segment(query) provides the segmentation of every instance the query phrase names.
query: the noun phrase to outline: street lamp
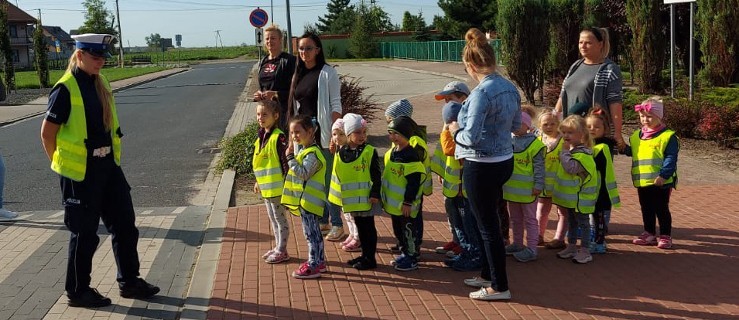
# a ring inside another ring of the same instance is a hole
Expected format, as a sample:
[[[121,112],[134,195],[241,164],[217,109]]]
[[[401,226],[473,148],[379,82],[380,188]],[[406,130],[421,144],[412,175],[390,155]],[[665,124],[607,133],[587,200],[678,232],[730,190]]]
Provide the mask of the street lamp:
[[[123,68],[124,66],[124,56],[123,43],[121,27],[119,9],[118,0],[116,0],[116,11],[117,27],[118,31],[119,49],[119,67]]]

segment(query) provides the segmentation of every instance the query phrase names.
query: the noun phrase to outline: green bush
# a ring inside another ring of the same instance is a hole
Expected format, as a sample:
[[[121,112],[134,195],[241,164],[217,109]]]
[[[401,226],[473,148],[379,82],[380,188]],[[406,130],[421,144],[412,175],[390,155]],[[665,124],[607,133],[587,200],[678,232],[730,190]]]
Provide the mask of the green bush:
[[[664,114],[664,120],[667,126],[675,131],[680,138],[695,138],[696,134],[695,130],[701,119],[701,110],[705,105],[705,103],[694,101],[689,101],[686,99],[666,99],[664,102],[665,109]],[[638,118],[638,113],[636,117]]]
[[[623,120],[631,122],[632,121],[638,121],[638,114],[634,110],[634,106],[642,102],[652,95],[646,94],[640,94],[634,90],[626,89],[623,93]]]
[[[246,126],[244,130],[232,137],[223,139],[219,144],[221,151],[221,158],[216,168],[220,172],[226,169],[233,169],[237,175],[245,175],[249,177],[253,177],[252,159],[254,152],[254,143],[257,137],[259,127],[257,122],[252,122]]]
[[[708,105],[701,109],[700,116],[700,120],[696,129],[701,138],[717,142],[721,146],[730,148],[737,139],[737,131],[739,130],[736,126],[736,122],[734,121],[737,117],[737,109],[723,106]]]

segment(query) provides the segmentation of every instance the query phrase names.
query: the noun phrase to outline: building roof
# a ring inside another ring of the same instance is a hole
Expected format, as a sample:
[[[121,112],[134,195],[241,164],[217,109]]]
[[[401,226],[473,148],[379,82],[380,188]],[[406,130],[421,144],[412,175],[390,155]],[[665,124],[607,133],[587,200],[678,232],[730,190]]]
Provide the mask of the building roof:
[[[8,4],[8,22],[35,23],[38,21],[33,17],[24,11],[20,9],[8,1],[0,0],[0,3],[5,2]]]
[[[67,42],[74,41],[69,34],[60,27],[58,26],[43,26],[44,31],[45,30],[50,34],[61,42]]]

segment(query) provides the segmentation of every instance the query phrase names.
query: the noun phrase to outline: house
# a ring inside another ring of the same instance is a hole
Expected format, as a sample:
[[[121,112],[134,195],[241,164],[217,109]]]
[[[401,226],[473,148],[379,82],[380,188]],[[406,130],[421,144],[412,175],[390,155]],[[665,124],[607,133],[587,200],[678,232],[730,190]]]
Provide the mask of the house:
[[[48,60],[67,60],[75,50],[75,40],[71,38],[71,36],[59,26],[42,26],[48,53]]]
[[[10,35],[10,40],[14,66],[18,69],[22,69],[33,68],[32,54],[33,44],[32,37],[33,25],[38,21],[33,17],[9,2],[0,0],[0,2],[6,2],[8,10],[8,27]]]

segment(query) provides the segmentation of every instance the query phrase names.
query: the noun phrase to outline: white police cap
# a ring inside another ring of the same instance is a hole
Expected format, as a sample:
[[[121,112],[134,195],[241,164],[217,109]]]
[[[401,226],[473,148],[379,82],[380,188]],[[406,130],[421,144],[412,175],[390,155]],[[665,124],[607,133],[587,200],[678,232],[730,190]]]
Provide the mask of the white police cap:
[[[111,42],[115,37],[109,34],[103,34],[85,33],[87,34],[76,35],[70,36],[76,41],[75,45],[77,49],[83,50],[88,52],[96,56],[105,57],[110,57],[109,51],[111,46]]]

